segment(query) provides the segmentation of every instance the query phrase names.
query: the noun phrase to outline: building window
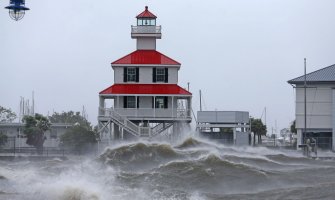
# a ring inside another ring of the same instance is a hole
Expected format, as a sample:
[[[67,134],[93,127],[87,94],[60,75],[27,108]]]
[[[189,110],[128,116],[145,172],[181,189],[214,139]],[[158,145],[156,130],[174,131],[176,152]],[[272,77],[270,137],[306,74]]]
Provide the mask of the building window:
[[[138,19],[137,24],[139,26],[155,26],[156,24],[156,20],[154,19]]]
[[[165,82],[165,69],[163,68],[157,68],[156,75],[156,81],[159,82]]]
[[[135,98],[134,96],[130,96],[128,97],[127,98],[127,108],[135,108],[136,103]]]
[[[168,108],[168,98],[166,97],[156,97],[155,100],[155,108],[164,109],[164,108]]]
[[[125,67],[124,70],[124,82],[139,82],[139,68],[131,67]]]
[[[135,96],[125,96],[124,99],[124,108],[139,108],[139,97],[136,98]]]
[[[130,82],[135,82],[136,80],[136,68],[127,68],[127,81]]]
[[[153,68],[153,82],[163,82],[168,83],[168,68]]]

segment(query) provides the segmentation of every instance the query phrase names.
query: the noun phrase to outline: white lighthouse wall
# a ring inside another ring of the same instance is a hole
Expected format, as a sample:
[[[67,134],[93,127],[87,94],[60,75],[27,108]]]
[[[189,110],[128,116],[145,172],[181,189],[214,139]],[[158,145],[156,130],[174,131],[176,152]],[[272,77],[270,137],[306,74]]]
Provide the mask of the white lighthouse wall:
[[[146,84],[152,84],[153,82],[153,67],[139,67],[139,83]],[[179,68],[173,67],[169,67],[168,72],[168,83],[171,84],[177,84],[178,82],[178,72]],[[114,71],[114,82],[117,83],[124,83],[123,79],[124,75],[124,67],[113,67]],[[160,82],[156,82],[156,83],[160,83]],[[166,83],[164,82],[162,82],[162,83]]]
[[[153,73],[153,69],[150,67],[141,67],[139,70],[139,81],[140,83],[149,84],[153,83],[153,77],[152,79]]]
[[[117,83],[123,83],[123,72],[124,74],[123,70],[123,67],[114,67],[114,82]]]
[[[139,109],[143,109],[141,108],[148,109],[152,109],[152,96],[140,96],[139,99]],[[115,108],[124,108],[123,102],[124,104],[124,98],[123,96],[119,96],[115,101]],[[172,97],[169,97],[168,100],[168,109],[175,108],[173,109],[177,109],[177,99],[175,96],[173,99],[173,107],[172,104]],[[118,101],[119,99],[119,103]]]
[[[148,109],[152,109],[152,97],[148,96],[144,96],[140,97],[139,102],[139,106],[141,110],[141,108]]]
[[[153,68],[149,67],[143,67],[139,69],[139,75],[140,73],[139,79],[140,83],[149,84],[153,83]],[[168,83],[173,84],[177,84],[178,82],[178,68],[169,68],[168,71]],[[155,82],[158,83],[160,82]],[[163,81],[162,83],[164,83]]]
[[[156,48],[156,38],[137,38],[137,49],[140,50],[155,50]]]
[[[152,108],[152,97],[150,96],[140,96],[139,99],[139,108],[124,108],[123,102],[124,96],[120,96],[117,98],[119,101],[118,103],[116,99],[116,102],[115,109],[120,115],[127,116],[142,118],[145,117],[177,117],[178,113],[177,109],[178,107],[177,102],[178,102],[176,97],[173,98],[173,103],[172,101],[172,97],[168,97],[168,108],[161,109],[157,108],[156,109]]]
[[[176,68],[169,68],[168,72],[169,70],[168,83],[174,84],[177,84],[178,82],[178,70],[180,69]]]

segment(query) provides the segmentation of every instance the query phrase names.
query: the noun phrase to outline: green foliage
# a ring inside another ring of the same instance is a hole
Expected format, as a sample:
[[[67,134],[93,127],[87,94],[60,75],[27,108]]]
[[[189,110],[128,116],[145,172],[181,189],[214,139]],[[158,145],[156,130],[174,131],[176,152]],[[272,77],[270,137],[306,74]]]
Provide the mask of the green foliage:
[[[52,116],[50,117],[49,118],[52,123],[63,123],[70,124],[74,125],[74,126],[70,128],[67,132],[60,137],[61,143],[64,147],[69,149],[75,152],[82,152],[85,150],[89,149],[88,147],[97,142],[96,137],[96,135],[94,131],[92,131],[92,127],[89,121],[80,114],[80,112],[68,111],[69,112],[64,112],[60,113],[54,112]]]
[[[251,118],[250,121],[251,119],[251,130],[254,134],[254,144],[255,142],[255,137],[257,134],[258,138],[258,142],[261,143],[261,137],[262,135],[266,135],[267,131],[267,128],[260,119]]]
[[[27,137],[27,139],[26,144],[34,146],[37,150],[40,154],[43,150],[43,146],[45,138],[45,134],[44,132],[50,129],[51,124],[48,119],[42,115],[38,114],[35,114],[35,116],[26,116],[22,119],[25,123],[24,133]]]
[[[262,121],[260,120],[262,119],[259,119],[251,118],[251,131],[258,135],[266,135],[267,130],[266,125],[264,125]]]
[[[72,125],[79,123],[80,127],[84,127],[89,130],[93,129],[91,127],[90,121],[89,123],[86,119],[87,118],[82,117],[80,113],[81,112],[77,112],[69,111],[68,112],[64,112],[60,113],[54,112],[53,114],[49,119],[51,123],[61,123],[74,124]]]
[[[7,143],[8,138],[7,135],[3,134],[3,132],[0,132],[0,146],[5,145],[3,144]]]
[[[66,133],[62,135],[60,139],[63,146],[70,149],[71,150],[77,152],[83,152],[86,148],[86,150],[89,149],[90,145],[95,144],[97,141],[96,137],[96,133],[93,131],[86,129],[86,127],[80,126],[72,126]]]
[[[291,125],[290,127],[290,131],[291,133],[295,133],[296,134],[297,133],[296,124],[296,120],[294,120]]]
[[[16,114],[9,109],[3,108],[5,107],[0,106],[0,122],[11,122],[15,120],[17,116],[16,115]]]

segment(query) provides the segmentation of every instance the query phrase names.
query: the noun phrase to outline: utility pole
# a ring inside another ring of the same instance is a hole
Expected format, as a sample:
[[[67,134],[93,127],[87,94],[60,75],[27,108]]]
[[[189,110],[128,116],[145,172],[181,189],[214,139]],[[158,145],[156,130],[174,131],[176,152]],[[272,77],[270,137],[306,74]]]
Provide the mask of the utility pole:
[[[201,90],[199,90],[200,102],[200,111],[202,111],[202,97]]]
[[[307,98],[306,91],[307,93],[307,88],[306,73],[306,58],[304,58],[304,128],[303,141],[304,139],[303,143],[305,143],[306,138],[307,124]]]
[[[34,95],[34,91],[32,91],[32,110],[31,113],[33,117],[35,114],[35,106]]]
[[[266,116],[267,112],[267,108],[265,106],[265,127],[267,124],[267,117]]]

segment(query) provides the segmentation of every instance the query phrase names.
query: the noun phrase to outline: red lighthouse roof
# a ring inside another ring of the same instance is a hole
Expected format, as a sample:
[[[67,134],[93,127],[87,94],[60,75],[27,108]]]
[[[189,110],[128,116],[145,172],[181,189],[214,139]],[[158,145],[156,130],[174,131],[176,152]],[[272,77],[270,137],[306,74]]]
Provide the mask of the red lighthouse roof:
[[[168,65],[181,65],[180,63],[174,60],[155,50],[137,50],[133,52],[113,62],[112,61],[112,65],[121,64],[146,64],[151,65],[149,64]]]
[[[152,94],[159,95],[192,95],[191,93],[186,90],[175,84],[115,84],[107,88],[99,93],[103,95],[112,94],[124,95],[135,94],[147,94],[154,95]]]
[[[157,18],[155,15],[148,10],[148,6],[145,6],[145,11],[144,11],[135,17],[138,18]]]

